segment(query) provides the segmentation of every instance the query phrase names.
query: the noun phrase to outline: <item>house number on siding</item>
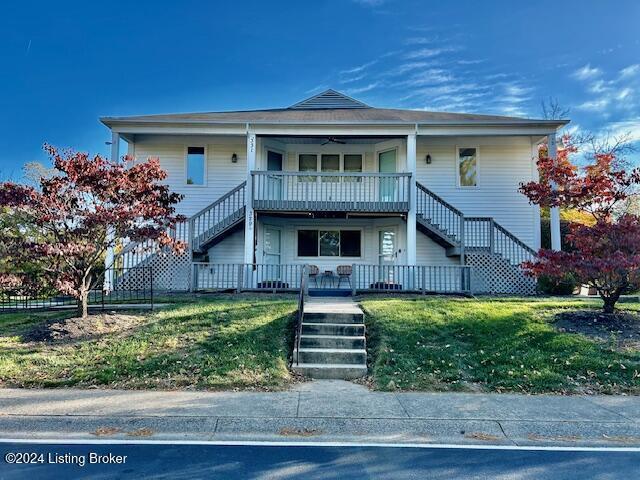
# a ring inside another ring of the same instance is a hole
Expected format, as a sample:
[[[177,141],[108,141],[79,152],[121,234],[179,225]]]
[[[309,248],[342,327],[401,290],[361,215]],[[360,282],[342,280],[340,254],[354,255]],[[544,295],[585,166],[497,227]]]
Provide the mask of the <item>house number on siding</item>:
[[[250,153],[254,153],[255,151],[255,135],[250,135],[249,140],[249,149]]]

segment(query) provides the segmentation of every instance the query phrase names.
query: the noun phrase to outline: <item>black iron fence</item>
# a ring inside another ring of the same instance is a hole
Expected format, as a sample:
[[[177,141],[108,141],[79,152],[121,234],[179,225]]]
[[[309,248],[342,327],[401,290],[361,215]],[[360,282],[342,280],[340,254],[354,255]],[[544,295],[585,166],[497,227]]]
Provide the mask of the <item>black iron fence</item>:
[[[98,280],[88,295],[89,309],[106,309],[115,305],[136,304],[136,308],[145,307],[153,310],[153,277],[151,267],[134,267],[130,268],[110,268],[101,272]],[[18,289],[0,290],[0,313],[6,313],[24,311],[40,311],[73,308],[77,306],[77,301],[74,297],[57,292],[53,288],[34,294],[26,294]]]

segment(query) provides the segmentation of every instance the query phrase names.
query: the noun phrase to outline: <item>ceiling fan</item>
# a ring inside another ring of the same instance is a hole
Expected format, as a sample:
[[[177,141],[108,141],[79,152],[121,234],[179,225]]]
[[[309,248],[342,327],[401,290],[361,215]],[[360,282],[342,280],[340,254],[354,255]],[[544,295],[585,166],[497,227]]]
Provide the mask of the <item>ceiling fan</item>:
[[[321,145],[325,145],[330,143],[341,144],[345,144],[346,142],[342,140],[338,139],[334,137],[327,137],[326,141],[321,144]]]

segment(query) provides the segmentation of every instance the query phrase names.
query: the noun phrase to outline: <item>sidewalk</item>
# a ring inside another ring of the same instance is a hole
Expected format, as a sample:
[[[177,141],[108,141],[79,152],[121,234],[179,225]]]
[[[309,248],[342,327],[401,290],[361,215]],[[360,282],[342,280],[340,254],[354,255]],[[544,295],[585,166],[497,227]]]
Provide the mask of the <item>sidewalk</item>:
[[[594,446],[624,447],[640,446],[640,396],[531,396],[506,394],[428,393],[396,393],[372,392],[362,386],[347,382],[325,380],[301,384],[286,392],[177,392],[60,389],[52,390],[0,389],[0,438],[30,439],[207,440],[234,441],[291,441],[529,445]]]

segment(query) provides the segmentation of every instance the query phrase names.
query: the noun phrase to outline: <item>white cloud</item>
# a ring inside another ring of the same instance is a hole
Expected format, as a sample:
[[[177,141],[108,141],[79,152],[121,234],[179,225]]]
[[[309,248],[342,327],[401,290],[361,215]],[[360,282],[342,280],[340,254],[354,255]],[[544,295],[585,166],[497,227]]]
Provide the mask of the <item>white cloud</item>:
[[[577,70],[573,73],[573,77],[574,77],[580,80],[585,80],[593,78],[598,76],[602,73],[600,69],[596,67],[591,68],[590,64],[587,64]]]
[[[473,65],[482,63],[486,61],[486,59],[476,59],[466,60],[462,59],[464,60],[459,60],[456,62],[460,65]]]
[[[605,97],[594,99],[594,100],[587,101],[577,106],[577,108],[581,110],[596,111],[601,112],[605,110],[609,106],[610,100]]]
[[[345,90],[345,94],[352,95],[369,91],[379,86],[381,84],[378,82],[374,82],[365,86],[352,88],[350,89]]]
[[[620,70],[620,77],[625,78],[633,76],[638,73],[640,72],[640,64],[632,64]]]
[[[439,48],[424,48],[416,50],[412,52],[409,52],[404,56],[409,59],[426,58],[434,57],[442,54],[459,50],[459,47],[443,47]]]
[[[377,63],[377,60],[374,60],[363,64],[349,69],[343,70],[339,72],[342,75],[358,73]]]

